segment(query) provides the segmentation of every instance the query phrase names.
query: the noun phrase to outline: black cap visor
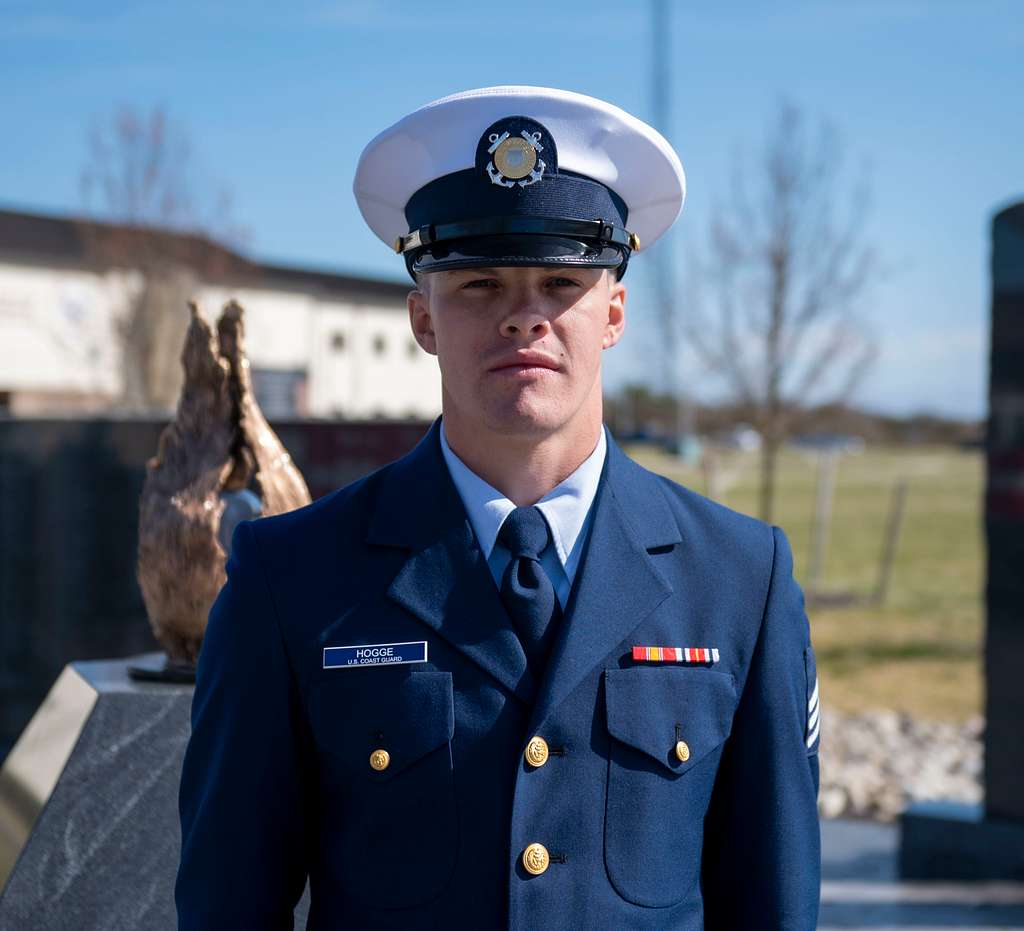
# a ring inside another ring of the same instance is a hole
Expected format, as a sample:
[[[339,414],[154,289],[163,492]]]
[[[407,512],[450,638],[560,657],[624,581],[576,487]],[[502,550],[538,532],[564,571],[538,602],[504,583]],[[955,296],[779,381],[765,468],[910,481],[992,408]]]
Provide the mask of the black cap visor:
[[[407,266],[411,274],[480,267],[550,266],[606,268],[617,268],[625,265],[626,251],[617,245],[553,235],[516,235],[477,236],[434,243],[406,254]]]

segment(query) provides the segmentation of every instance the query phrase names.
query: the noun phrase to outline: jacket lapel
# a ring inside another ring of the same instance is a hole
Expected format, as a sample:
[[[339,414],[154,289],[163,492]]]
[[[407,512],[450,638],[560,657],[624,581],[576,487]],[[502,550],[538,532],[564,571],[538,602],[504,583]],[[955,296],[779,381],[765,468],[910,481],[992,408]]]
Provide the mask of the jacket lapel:
[[[413,550],[386,592],[391,599],[413,614],[524,702],[533,703],[537,688],[528,668],[525,653],[507,615],[440,450],[439,417],[419,444],[382,474],[376,506],[367,535],[368,544],[406,547]]]
[[[673,593],[673,588],[655,567],[648,550],[681,542],[681,534],[659,486],[660,479],[626,457],[609,434],[606,458],[594,504],[593,522],[561,626],[556,634],[535,707],[530,730],[535,732],[553,709],[569,695],[592,668],[603,661],[620,642]]]

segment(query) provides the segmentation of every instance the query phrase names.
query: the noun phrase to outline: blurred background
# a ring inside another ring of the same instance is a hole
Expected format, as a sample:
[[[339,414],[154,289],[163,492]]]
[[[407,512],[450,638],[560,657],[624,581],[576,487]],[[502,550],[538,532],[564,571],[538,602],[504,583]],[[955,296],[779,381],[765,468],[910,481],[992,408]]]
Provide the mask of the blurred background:
[[[211,320],[230,297],[242,302],[256,397],[317,497],[407,451],[441,409],[437,365],[411,340],[404,299],[411,285],[401,261],[363,224],[350,189],[359,152],[374,135],[421,104],[466,88],[506,83],[555,86],[603,98],[657,126],[677,148],[688,177],[687,203],[672,233],[629,263],[626,338],[605,356],[606,422],[626,449],[649,468],[786,529],[806,598],[823,686],[822,814],[885,826],[916,799],[983,800],[986,425],[989,417],[992,218],[1024,199],[1024,16],[1017,0],[875,0],[712,5],[656,0],[507,8],[476,2],[118,3],[0,2],[0,582],[0,757],[9,750],[65,662],[154,649],[134,574],[138,501],[146,462],[177,403],[190,297]],[[849,927],[854,903],[835,892],[831,921]]]

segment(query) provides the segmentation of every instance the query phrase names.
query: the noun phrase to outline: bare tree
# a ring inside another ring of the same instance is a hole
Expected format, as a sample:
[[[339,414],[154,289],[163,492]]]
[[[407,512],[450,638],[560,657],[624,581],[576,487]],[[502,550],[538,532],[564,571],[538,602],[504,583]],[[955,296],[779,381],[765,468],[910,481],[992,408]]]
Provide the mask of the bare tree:
[[[89,220],[82,222],[82,236],[93,259],[103,266],[125,272],[127,302],[117,327],[123,367],[122,407],[132,410],[167,410],[173,407],[181,386],[180,351],[189,319],[187,305],[199,281],[226,275],[241,262],[223,243],[240,242],[243,234],[230,225],[227,194],[209,195],[193,172],[187,135],[158,105],[146,113],[125,105],[111,116],[95,121],[88,136],[89,154],[81,175],[81,189]]]
[[[875,348],[858,306],[879,270],[872,249],[862,241],[867,193],[864,181],[844,186],[842,147],[835,132],[824,121],[812,132],[797,106],[781,103],[763,148],[753,162],[738,156],[727,198],[713,209],[707,244],[690,255],[690,305],[683,309],[685,336],[700,360],[723,382],[731,402],[748,411],[761,437],[760,517],[772,521],[778,452],[783,443],[799,426],[802,411],[810,404],[840,403],[848,399],[874,359]]]

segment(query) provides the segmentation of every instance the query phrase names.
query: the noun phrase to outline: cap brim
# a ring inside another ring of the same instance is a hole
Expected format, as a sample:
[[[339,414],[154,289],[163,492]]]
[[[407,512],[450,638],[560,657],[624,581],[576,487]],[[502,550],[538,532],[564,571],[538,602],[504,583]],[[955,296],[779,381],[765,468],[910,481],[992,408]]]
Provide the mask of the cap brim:
[[[533,234],[476,237],[433,244],[418,250],[408,263],[410,272],[423,274],[440,271],[480,267],[549,266],[607,268],[616,268],[623,264],[625,256],[618,246],[566,237]]]

